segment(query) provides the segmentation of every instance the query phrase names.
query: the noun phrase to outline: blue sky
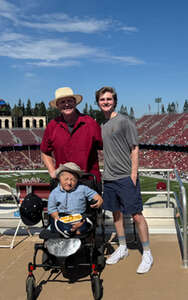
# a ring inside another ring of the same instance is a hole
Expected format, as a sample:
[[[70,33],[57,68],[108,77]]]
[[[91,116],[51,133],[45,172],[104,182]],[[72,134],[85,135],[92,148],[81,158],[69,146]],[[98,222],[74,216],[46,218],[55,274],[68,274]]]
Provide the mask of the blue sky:
[[[188,97],[188,13],[188,2],[184,0],[179,1],[173,0],[91,0],[74,0],[70,1],[60,0],[0,0],[0,97],[8,102],[13,106],[20,97],[25,104],[29,97],[33,105],[39,101],[44,101],[46,105],[54,96],[55,90],[60,87],[67,86],[71,87],[75,92],[84,95],[84,101],[78,106],[81,111],[86,102],[96,108],[94,95],[96,90],[103,86],[107,85],[115,87],[118,95],[118,109],[122,104],[126,105],[129,112],[131,105],[137,118],[148,112],[148,105],[151,104],[151,112],[157,112],[157,106],[154,98],[161,97],[166,109],[168,102],[178,102],[180,112],[185,101]]]

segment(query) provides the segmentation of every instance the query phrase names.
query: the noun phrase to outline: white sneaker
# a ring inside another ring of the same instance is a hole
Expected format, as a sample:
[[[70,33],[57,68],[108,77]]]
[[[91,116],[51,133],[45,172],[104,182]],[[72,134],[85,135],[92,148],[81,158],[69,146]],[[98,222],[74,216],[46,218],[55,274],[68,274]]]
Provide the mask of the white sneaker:
[[[144,251],[142,256],[142,260],[137,270],[137,273],[142,274],[148,272],[151,268],[153,264],[153,258],[150,250],[146,250],[148,251]]]
[[[126,246],[122,245],[120,245],[112,254],[106,261],[106,264],[113,264],[117,263],[120,259],[124,259],[123,258],[128,256],[128,250]]]

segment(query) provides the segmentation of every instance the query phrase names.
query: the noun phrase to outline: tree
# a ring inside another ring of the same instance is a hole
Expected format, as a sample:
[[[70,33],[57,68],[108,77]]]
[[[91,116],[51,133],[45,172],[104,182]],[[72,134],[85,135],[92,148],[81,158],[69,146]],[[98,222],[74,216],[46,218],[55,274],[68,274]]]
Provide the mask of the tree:
[[[28,99],[25,111],[25,115],[28,116],[32,116],[32,112],[31,101],[32,100]]]
[[[130,114],[129,115],[130,119],[135,120],[134,111],[132,107],[130,109]]]
[[[24,103],[22,103],[22,101],[19,97],[18,103],[18,107],[20,110],[21,112],[22,110],[22,117],[25,113],[25,110]]]
[[[21,127],[21,121],[23,114],[21,107],[20,107],[16,105],[15,104],[12,110],[13,126],[16,127]]]
[[[161,110],[161,114],[165,114],[165,109],[163,104],[162,103]]]
[[[183,108],[183,112],[184,112],[188,113],[188,100],[186,98]]]
[[[88,104],[86,103],[84,108],[83,111],[84,114],[88,115]]]
[[[36,116],[46,116],[47,110],[46,112],[46,107],[44,103],[45,102],[39,102],[41,103],[36,103],[34,108],[33,111],[33,115]]]
[[[177,111],[176,110],[176,106],[174,102],[172,102],[171,107],[171,111],[172,113],[176,113]]]
[[[56,108],[49,107],[47,110],[46,114],[47,118],[47,123],[53,119],[60,115],[60,111]]]
[[[162,101],[162,98],[158,97],[159,98],[155,98],[155,103],[157,103],[158,105],[158,113],[159,115],[159,103],[163,102]]]
[[[95,119],[95,115],[94,111],[92,107],[92,105],[90,105],[89,112],[89,116],[90,116],[94,119]]]
[[[167,109],[168,113],[176,113],[176,106],[174,102],[168,104],[168,108]]]
[[[121,104],[120,110],[118,112],[124,115],[128,115],[127,108],[126,106],[122,105]]]
[[[98,110],[92,110],[92,116],[90,117],[93,117],[96,121],[97,123],[102,124],[104,122],[105,118],[105,117],[102,111]]]
[[[167,108],[167,112],[170,113],[171,113],[171,104],[169,103]]]

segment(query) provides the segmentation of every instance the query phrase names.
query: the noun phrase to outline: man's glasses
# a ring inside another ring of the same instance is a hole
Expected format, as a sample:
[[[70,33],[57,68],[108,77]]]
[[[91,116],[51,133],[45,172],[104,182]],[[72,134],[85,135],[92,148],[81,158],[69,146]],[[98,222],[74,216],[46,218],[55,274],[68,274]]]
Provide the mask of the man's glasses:
[[[57,105],[60,105],[71,104],[75,103],[75,99],[73,98],[68,98],[66,99],[60,99],[57,101]]]

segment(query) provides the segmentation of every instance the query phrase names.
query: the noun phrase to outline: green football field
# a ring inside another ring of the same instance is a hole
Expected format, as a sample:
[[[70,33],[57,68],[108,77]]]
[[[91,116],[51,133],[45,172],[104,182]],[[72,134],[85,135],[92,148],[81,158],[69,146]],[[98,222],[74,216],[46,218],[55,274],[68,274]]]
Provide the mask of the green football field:
[[[39,178],[43,182],[49,182],[50,178],[48,174],[41,174],[43,173],[37,174],[29,174],[25,175],[16,173],[17,174],[0,174],[0,182],[9,184],[11,187],[16,188],[16,182],[22,182],[22,180],[30,180],[34,178]],[[166,180],[152,177],[144,176],[140,176],[141,191],[156,191],[156,185],[159,181],[166,182]],[[178,183],[174,181],[170,181],[170,190],[179,194],[179,188]],[[143,202],[145,202],[149,197],[150,199],[151,195],[143,195]],[[187,198],[188,200],[188,183],[184,183],[184,185],[186,189]]]

